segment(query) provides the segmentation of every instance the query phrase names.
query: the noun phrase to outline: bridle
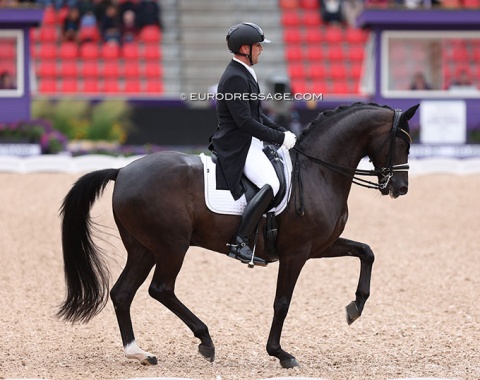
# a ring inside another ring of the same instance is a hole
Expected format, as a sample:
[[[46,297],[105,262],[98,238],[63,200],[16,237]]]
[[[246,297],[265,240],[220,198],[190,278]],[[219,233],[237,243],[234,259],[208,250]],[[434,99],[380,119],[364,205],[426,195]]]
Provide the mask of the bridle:
[[[393,165],[393,157],[396,145],[396,137],[400,137],[410,145],[412,141],[410,134],[405,130],[399,127],[402,111],[395,108],[391,131],[388,139],[385,143],[389,143],[387,155],[386,166],[372,170],[366,170],[347,167],[326,161],[316,157],[312,156],[296,147],[293,148],[296,152],[294,165],[293,182],[298,184],[298,190],[302,199],[303,195],[303,188],[300,171],[300,163],[298,158],[300,154],[306,157],[312,161],[340,174],[346,176],[353,176],[352,182],[357,185],[368,188],[382,190],[386,188],[395,172],[403,172],[409,170],[409,165],[405,164]],[[381,176],[377,183],[357,177],[358,175],[365,176]],[[303,202],[300,198],[301,205],[297,212],[303,216]]]

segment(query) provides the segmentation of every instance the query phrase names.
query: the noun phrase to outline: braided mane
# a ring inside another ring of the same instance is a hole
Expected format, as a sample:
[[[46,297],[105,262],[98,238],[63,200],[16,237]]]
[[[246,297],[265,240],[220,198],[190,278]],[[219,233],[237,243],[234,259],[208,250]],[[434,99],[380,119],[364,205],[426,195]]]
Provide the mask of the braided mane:
[[[393,110],[392,108],[387,105],[382,106],[376,103],[370,103],[356,102],[349,105],[343,105],[336,108],[332,110],[327,110],[320,113],[318,115],[303,131],[299,137],[300,140],[302,140],[307,136],[317,127],[324,124],[325,120],[331,120],[331,116],[336,115],[345,111],[359,107],[366,106],[373,106]]]

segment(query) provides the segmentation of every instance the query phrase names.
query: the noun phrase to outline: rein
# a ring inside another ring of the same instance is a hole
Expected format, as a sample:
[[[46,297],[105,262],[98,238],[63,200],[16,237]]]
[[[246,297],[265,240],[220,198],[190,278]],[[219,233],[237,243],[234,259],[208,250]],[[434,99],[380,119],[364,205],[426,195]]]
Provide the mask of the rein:
[[[387,155],[387,166],[380,168],[376,168],[373,170],[366,170],[347,167],[326,161],[316,157],[312,156],[296,147],[292,148],[296,151],[295,159],[293,181],[298,184],[299,201],[300,205],[296,210],[299,215],[304,215],[303,200],[303,186],[300,169],[299,154],[303,155],[310,160],[344,176],[353,176],[352,182],[357,185],[372,189],[378,189],[382,190],[386,188],[390,180],[395,172],[409,171],[409,164],[392,165],[396,136],[406,139],[409,144],[412,143],[411,137],[406,130],[399,128],[399,124],[402,113],[398,108],[394,112],[394,118],[392,124],[392,128],[389,140],[389,149]],[[357,177],[358,175],[367,176],[377,176],[381,175],[382,177],[377,183]],[[295,193],[295,200],[297,198]]]

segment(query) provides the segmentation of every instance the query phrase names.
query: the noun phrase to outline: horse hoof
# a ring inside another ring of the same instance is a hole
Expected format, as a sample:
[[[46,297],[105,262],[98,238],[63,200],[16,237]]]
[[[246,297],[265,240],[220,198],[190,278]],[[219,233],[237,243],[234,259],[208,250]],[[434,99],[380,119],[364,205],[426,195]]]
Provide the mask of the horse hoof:
[[[295,358],[291,358],[289,359],[285,359],[280,361],[282,368],[286,368],[288,369],[292,368],[299,367],[299,364]]]
[[[142,360],[141,363],[141,364],[146,366],[149,365],[157,365],[158,363],[157,358],[154,356],[148,356],[148,357]]]
[[[346,308],[346,320],[348,325],[350,325],[361,316],[361,314],[357,307],[356,303],[353,300]]]
[[[213,347],[206,346],[202,344],[201,343],[198,347],[199,353],[205,358],[211,362],[213,362],[215,358],[215,348]]]

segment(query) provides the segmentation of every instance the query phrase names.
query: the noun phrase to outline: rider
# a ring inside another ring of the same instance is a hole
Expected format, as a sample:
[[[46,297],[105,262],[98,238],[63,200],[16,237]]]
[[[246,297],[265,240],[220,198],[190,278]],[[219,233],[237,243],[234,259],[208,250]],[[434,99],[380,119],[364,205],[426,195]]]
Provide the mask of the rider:
[[[230,243],[228,256],[238,259],[243,263],[248,263],[253,255],[248,239],[254,231],[259,220],[279,190],[280,184],[274,168],[263,151],[263,141],[290,149],[297,143],[295,134],[276,124],[263,113],[260,100],[260,91],[255,73],[252,66],[257,63],[263,48],[262,43],[269,43],[260,27],[254,23],[244,22],[233,26],[228,30],[226,38],[228,48],[235,55],[226,68],[219,82],[217,92],[217,103],[216,108],[218,123],[217,131],[211,136],[209,148],[217,154],[217,168],[216,172],[217,188],[229,190],[235,200],[239,199],[246,190],[241,180],[242,173],[260,189],[247,205],[243,213],[236,235]],[[266,262],[260,258],[254,257],[254,264],[264,266]]]

